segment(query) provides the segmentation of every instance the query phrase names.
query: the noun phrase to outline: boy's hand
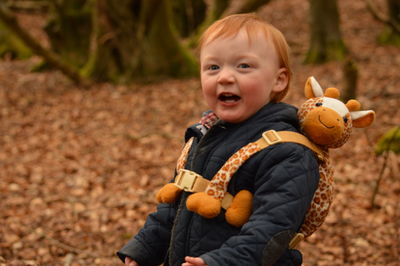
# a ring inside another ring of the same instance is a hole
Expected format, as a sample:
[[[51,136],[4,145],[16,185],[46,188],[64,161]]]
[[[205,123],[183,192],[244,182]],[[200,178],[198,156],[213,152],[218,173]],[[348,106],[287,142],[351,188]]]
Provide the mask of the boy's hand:
[[[132,259],[128,257],[125,257],[125,265],[132,266],[138,266],[138,263]]]
[[[202,261],[204,260],[199,257],[192,257],[186,256],[185,259],[186,262],[181,265],[183,266],[207,266],[204,261]]]

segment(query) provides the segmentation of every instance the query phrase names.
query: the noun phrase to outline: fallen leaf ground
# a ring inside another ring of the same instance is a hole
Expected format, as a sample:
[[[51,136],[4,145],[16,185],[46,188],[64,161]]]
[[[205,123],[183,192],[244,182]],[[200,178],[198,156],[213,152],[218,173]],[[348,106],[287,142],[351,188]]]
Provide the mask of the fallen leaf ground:
[[[149,85],[137,84],[126,86],[100,84],[88,90],[77,88],[57,72],[30,73],[29,69],[39,60],[35,58],[26,61],[0,61],[0,265],[112,265],[120,263],[114,254],[143,224],[146,215],[155,209],[154,194],[172,175],[176,159],[182,146],[183,133],[186,126],[196,121],[206,107],[203,103],[198,80],[170,80]],[[363,1],[341,1],[340,5],[343,36],[356,61],[360,72],[358,95],[364,109],[374,109],[378,115],[375,123],[369,129],[355,129],[350,141],[342,148],[332,151],[336,185],[334,204],[326,221],[319,231],[301,244],[305,265],[400,265],[400,196],[399,155],[389,154],[374,208],[370,204],[372,193],[384,163],[384,156],[375,156],[373,146],[388,129],[400,123],[400,75],[400,47],[378,45],[375,40],[384,27],[369,14]],[[283,31],[292,47],[294,75],[291,92],[285,101],[298,106],[304,101],[302,90],[306,78],[311,75],[317,77],[323,87],[336,86],[343,87],[342,63],[335,62],[317,66],[303,65],[302,61],[308,46],[308,1],[274,1],[260,11],[260,15]]]

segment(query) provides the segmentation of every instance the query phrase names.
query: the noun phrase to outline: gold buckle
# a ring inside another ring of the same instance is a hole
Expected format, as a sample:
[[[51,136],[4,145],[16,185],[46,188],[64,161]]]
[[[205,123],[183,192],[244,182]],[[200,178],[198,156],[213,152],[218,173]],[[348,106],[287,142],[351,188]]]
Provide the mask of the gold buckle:
[[[282,141],[282,139],[275,130],[268,130],[262,134],[262,136],[266,142],[270,145],[272,145],[278,143]]]
[[[195,184],[198,177],[198,175],[194,172],[184,169],[180,169],[177,175],[174,183],[181,189],[182,189],[189,192],[193,192],[193,189]]]

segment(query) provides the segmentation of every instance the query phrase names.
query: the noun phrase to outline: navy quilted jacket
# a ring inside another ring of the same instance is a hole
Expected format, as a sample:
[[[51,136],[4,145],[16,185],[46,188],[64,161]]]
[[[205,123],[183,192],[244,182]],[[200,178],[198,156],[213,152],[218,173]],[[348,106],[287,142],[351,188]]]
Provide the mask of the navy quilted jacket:
[[[209,266],[240,265],[301,265],[302,259],[300,251],[287,249],[288,244],[301,225],[319,181],[318,164],[312,152],[304,146],[293,143],[279,143],[271,146],[261,151],[246,161],[233,177],[227,190],[234,195],[243,188],[253,192],[253,212],[248,222],[239,228],[229,225],[224,218],[224,209],[217,218],[207,219],[187,210],[185,201],[190,193],[184,192],[179,201],[174,204],[160,204],[156,212],[149,215],[145,225],[117,254],[123,260],[127,255],[142,265],[157,265],[161,264],[175,266],[183,264],[185,256],[201,257]],[[282,130],[297,131],[298,123],[295,107],[282,103],[269,103],[261,109],[252,117],[240,124],[230,124],[220,121],[203,136],[194,125],[186,133],[186,138],[196,136],[196,140],[190,151],[186,168],[195,172],[210,180],[229,157],[243,146],[258,139],[264,131],[272,129],[278,131]]]

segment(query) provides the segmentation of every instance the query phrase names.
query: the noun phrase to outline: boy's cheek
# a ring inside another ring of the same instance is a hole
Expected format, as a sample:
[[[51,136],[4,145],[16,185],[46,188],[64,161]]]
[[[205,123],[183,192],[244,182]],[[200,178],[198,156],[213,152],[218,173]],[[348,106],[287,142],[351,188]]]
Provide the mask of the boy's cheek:
[[[216,97],[216,90],[214,84],[214,83],[205,80],[205,81],[202,82],[202,92],[204,97]]]

